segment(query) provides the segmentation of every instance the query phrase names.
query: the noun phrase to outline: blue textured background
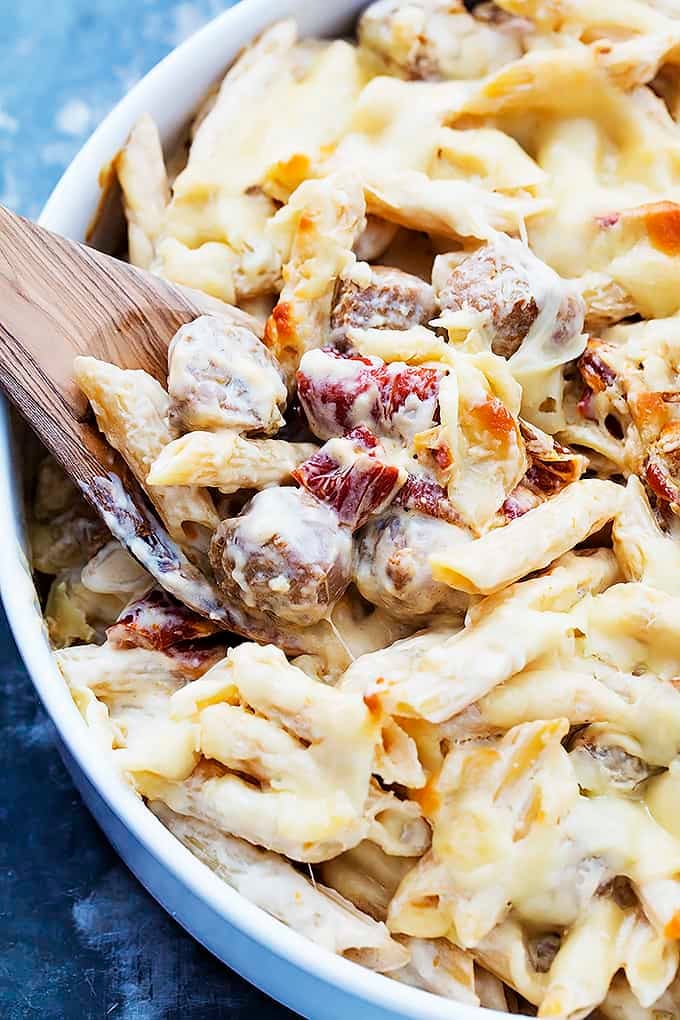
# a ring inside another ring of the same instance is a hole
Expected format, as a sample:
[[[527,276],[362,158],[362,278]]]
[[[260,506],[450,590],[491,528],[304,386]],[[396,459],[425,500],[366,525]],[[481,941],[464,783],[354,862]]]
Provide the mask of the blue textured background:
[[[55,750],[52,727],[39,706],[0,613],[0,786],[0,1016],[5,1020],[34,1017],[43,1020],[173,1020],[222,1018],[276,1020],[293,1016],[244,983],[199,946],[158,907],[117,858],[83,806]],[[0,202],[35,218],[64,168],[95,126],[131,85],[186,35],[230,4],[221,0],[22,0],[0,0]]]

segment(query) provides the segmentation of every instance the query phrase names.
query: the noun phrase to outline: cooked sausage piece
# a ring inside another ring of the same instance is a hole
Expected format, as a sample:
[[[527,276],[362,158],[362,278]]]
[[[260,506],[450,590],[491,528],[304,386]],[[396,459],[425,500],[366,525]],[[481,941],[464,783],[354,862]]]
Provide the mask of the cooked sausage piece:
[[[377,328],[406,329],[416,325],[424,324],[434,317],[436,310],[433,290],[430,284],[418,277],[395,268],[384,266],[371,266],[371,280],[365,287],[352,280],[338,279],[331,314],[331,341],[340,351],[352,346],[347,337],[347,330],[351,328]]]
[[[608,793],[611,789],[631,793],[643,782],[662,770],[651,765],[623,745],[626,738],[607,733],[601,725],[596,724],[587,727],[576,734],[571,743],[571,756],[576,762],[579,784],[585,789],[595,794]]]
[[[33,569],[49,574],[57,575],[60,571],[81,566],[106,544],[111,536],[105,524],[91,507],[78,497],[72,506],[48,520],[31,522],[30,539]]]
[[[508,359],[517,351],[534,326],[540,325],[547,341],[558,347],[566,345],[568,340],[582,331],[585,309],[582,299],[571,286],[540,260],[520,241],[504,237],[502,242],[488,243],[463,259],[458,253],[438,256],[433,267],[433,284],[442,310],[462,311],[469,310],[483,314],[486,320],[485,328],[491,335],[491,346],[494,353]]]
[[[169,347],[169,391],[171,399],[170,418],[172,424],[184,431],[218,428],[237,428],[243,431],[259,430],[268,433],[275,432],[283,423],[282,411],[285,407],[287,392],[282,376],[274,358],[262,342],[249,329],[218,316],[202,316],[178,330]]]
[[[500,510],[506,520],[512,520],[522,515],[556,494],[569,484],[578,480],[586,469],[588,463],[586,458],[561,444],[551,436],[526,421],[520,420],[520,429],[525,445],[528,465],[525,474],[520,482],[508,496]]]
[[[352,539],[350,530],[340,525],[334,511],[302,490],[294,488],[271,487],[256,494],[238,517],[222,521],[211,542],[210,558],[217,583],[226,596],[249,608],[267,612],[283,620],[303,626],[312,625],[325,617],[350,582],[352,565]]]
[[[467,596],[433,580],[429,560],[432,553],[452,543],[463,541],[470,537],[467,532],[442,520],[412,511],[392,509],[367,524],[359,534],[355,558],[355,581],[360,592],[370,602],[385,609],[397,617],[410,618],[439,610],[464,611],[469,601]]]

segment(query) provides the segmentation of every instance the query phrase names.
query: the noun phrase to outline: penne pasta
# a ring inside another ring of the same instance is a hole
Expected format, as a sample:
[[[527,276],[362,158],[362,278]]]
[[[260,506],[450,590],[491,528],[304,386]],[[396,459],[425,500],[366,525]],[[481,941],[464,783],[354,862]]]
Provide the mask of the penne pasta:
[[[590,479],[575,482],[557,495],[501,529],[494,530],[466,546],[462,545],[442,556],[432,555],[433,577],[459,590],[473,594],[490,594],[536,570],[541,569],[599,529],[615,516],[622,503],[621,488],[610,482]]]
[[[616,579],[617,567],[613,556],[603,551],[592,556],[579,557],[574,555],[558,562],[551,572],[533,580],[516,584],[499,595],[483,600],[470,610],[466,626],[461,629],[430,629],[426,633],[402,640],[390,647],[359,658],[348,669],[341,683],[347,690],[359,690],[370,696],[387,711],[400,716],[423,718],[433,722],[443,722],[477,701],[490,690],[525,669],[527,665],[566,640],[575,627],[566,611],[588,590],[598,591]],[[518,635],[515,624],[520,613],[527,625]]]
[[[390,937],[385,926],[359,910],[344,898],[301,874],[282,857],[225,834],[206,823],[174,813],[161,802],[151,802],[151,810],[189,849],[224,881],[279,920],[324,948],[381,972],[390,972],[403,966],[409,951]]]
[[[214,432],[192,432],[168,443],[151,466],[147,479],[148,486],[193,485],[213,487],[228,495],[243,489],[259,489],[290,482],[292,472],[314,453],[317,447],[309,443],[290,443],[283,440],[248,439],[232,431],[223,430]]]
[[[123,370],[90,357],[80,357],[75,360],[74,369],[77,382],[90,401],[96,415],[99,427],[113,447],[120,452],[138,481],[144,486],[152,463],[172,438],[167,419],[170,399],[159,383],[143,371]],[[196,527],[213,530],[219,522],[209,493],[195,486],[184,489],[180,487],[159,487],[148,492],[171,536],[182,543],[195,539]]]
[[[351,175],[342,173],[323,180],[304,182],[270,224],[270,235],[283,251],[284,285],[277,304],[267,322],[265,333],[265,342],[277,359],[288,378],[292,378],[304,352],[324,345],[328,338],[331,304],[336,280],[353,267],[355,261],[351,248],[365,226],[365,205],[363,192],[357,179]],[[323,240],[323,258],[319,257]]]
[[[161,231],[166,208],[171,196],[158,128],[150,116],[146,113],[137,121],[127,141],[113,162],[123,192],[125,213],[128,224],[129,255],[131,263],[143,269],[149,269],[154,257],[156,242]]]

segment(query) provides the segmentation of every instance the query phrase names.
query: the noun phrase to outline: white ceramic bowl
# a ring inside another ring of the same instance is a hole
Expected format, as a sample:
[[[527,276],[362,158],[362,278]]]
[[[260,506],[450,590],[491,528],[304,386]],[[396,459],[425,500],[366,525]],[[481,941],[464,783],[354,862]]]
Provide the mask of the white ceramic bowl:
[[[52,657],[24,549],[19,456],[13,453],[7,407],[0,405],[0,590],[15,639],[43,704],[56,726],[61,754],[85,802],[119,854],[151,894],[202,944],[266,993],[308,1018],[423,1018],[454,1020],[479,1020],[480,1016],[501,1018],[504,1014],[463,1006],[389,980],[319,948],[244,899],[218,879],[186,850],[121,782],[95,744],[74,705]],[[202,96],[243,45],[271,21],[290,14],[296,17],[303,34],[335,35],[347,29],[363,2],[359,0],[243,0],[196,34],[153,69],[111,112],[69,167],[46,205],[40,222],[51,229],[78,240],[82,239],[98,202],[98,171],[118,150],[139,114],[150,111],[167,141],[179,132]]]

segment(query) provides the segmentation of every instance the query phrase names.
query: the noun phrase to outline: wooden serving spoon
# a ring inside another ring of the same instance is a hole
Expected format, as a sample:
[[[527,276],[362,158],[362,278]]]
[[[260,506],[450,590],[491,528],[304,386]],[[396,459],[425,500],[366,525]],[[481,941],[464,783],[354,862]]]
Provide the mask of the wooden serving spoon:
[[[217,588],[190,561],[167,534],[129,470],[89,420],[88,402],[73,379],[73,362],[76,355],[87,354],[125,368],[143,369],[166,385],[168,344],[179,327],[204,313],[226,314],[262,335],[259,323],[243,312],[198,292],[181,288],[92,249],[53,234],[0,206],[0,386],[70,475],[116,537],[166,590],[197,612],[240,634],[268,640],[272,626],[223,601]]]

